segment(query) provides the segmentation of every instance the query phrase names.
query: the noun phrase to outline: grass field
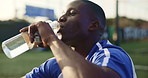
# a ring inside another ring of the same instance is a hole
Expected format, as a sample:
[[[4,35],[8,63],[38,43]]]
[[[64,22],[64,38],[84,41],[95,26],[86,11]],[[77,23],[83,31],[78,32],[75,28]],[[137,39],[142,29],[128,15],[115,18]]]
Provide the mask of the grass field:
[[[11,59],[7,58],[4,54],[4,53],[1,52],[0,55],[0,78],[19,78],[24,75],[28,72],[30,71],[35,67],[37,67],[45,61],[50,58],[53,57],[52,53],[50,52],[45,52],[47,51],[41,52],[39,52],[29,51],[15,58]]]
[[[37,67],[45,61],[50,58],[53,57],[52,53],[48,51],[44,51],[40,52],[37,50],[29,51],[13,59],[11,59],[7,58],[1,50],[0,51],[0,78],[19,78],[24,75],[28,72],[32,70],[35,67]],[[144,40],[146,41],[140,41],[126,42],[122,43],[121,46],[122,47],[127,51],[132,58],[134,62],[134,64],[139,65],[143,65],[148,66],[148,40]],[[139,70],[136,70],[138,78],[147,78],[148,76],[148,70],[143,70],[137,69]]]
[[[139,65],[148,66],[148,40],[143,40],[145,41],[135,41],[123,43],[121,45],[122,49],[123,48],[127,51],[133,60],[135,65]],[[148,70],[144,70],[136,69],[137,77],[138,78],[148,78]]]

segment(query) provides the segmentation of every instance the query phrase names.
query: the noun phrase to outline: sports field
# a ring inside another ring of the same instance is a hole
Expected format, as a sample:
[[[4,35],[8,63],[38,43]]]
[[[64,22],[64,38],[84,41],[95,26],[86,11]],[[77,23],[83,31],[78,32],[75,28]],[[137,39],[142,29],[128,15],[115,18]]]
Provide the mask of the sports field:
[[[13,59],[10,59],[5,56],[1,49],[0,50],[0,78],[19,78],[24,75],[28,72],[32,70],[32,68],[37,67],[45,61],[50,58],[53,57],[52,53],[49,51],[42,51],[42,52],[38,50],[35,50],[29,51]],[[148,66],[148,40],[142,40],[144,41],[139,41],[125,42],[121,44],[121,48],[122,46],[129,54],[132,58],[134,62],[135,66],[136,65]],[[141,69],[137,68],[139,69],[136,69],[136,70],[138,77],[139,78],[147,78],[148,76],[148,69],[147,71],[145,67],[145,70]]]

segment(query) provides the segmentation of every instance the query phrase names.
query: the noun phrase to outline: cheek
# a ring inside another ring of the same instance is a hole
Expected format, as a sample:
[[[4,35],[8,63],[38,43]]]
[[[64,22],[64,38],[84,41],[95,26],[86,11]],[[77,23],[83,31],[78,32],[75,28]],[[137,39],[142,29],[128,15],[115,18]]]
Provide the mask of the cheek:
[[[75,32],[81,29],[82,24],[80,19],[76,17],[72,17],[74,18],[70,18],[68,22],[67,29],[68,27],[69,31],[75,31]]]
[[[74,36],[75,35],[81,32],[82,30],[81,31],[81,26],[79,22],[75,22],[74,24],[74,22],[70,24],[67,28],[67,33],[68,33]]]
[[[81,20],[81,30],[84,35],[88,33],[89,26],[88,21],[83,20],[82,22]]]
[[[64,31],[68,33],[67,34],[69,33],[74,35],[82,33],[86,33],[88,28],[88,23],[87,19],[86,19],[82,16],[78,16],[80,15],[72,17],[67,18],[67,21],[65,26],[67,27],[65,27],[66,31]]]
[[[65,27],[65,32],[63,34],[64,37],[69,38],[73,38],[79,35],[80,35],[81,31],[82,31],[81,28],[81,23],[79,21],[71,20],[73,21],[69,21],[69,24],[68,22],[66,26],[68,27]]]
[[[84,34],[84,35],[88,33],[89,23],[91,21],[87,20],[89,19],[83,16],[78,16],[70,19],[72,20],[70,21],[69,22],[70,26],[69,24],[69,29],[71,29],[71,32],[79,33],[80,35],[80,33]]]

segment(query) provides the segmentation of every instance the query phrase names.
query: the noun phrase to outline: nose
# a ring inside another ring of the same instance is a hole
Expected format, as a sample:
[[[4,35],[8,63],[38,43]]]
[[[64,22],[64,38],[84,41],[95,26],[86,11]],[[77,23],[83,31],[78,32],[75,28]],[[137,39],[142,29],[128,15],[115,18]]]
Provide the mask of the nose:
[[[67,20],[68,19],[64,16],[62,16],[59,18],[59,22],[66,22]]]

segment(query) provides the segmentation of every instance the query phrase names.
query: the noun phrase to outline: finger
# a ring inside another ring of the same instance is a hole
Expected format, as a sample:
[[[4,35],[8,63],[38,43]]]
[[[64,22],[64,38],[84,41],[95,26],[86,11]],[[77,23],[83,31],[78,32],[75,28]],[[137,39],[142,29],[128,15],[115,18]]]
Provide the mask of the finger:
[[[25,28],[20,29],[20,32],[24,32],[28,31],[28,27],[23,27]]]
[[[36,25],[32,25],[28,27],[28,32],[31,43],[35,42],[34,41],[35,36],[34,33],[37,32],[35,26]]]
[[[43,44],[44,43],[41,43],[37,44],[37,47],[44,47]]]
[[[42,44],[44,43],[39,43],[37,46],[37,47],[41,47],[48,48],[48,45]]]

